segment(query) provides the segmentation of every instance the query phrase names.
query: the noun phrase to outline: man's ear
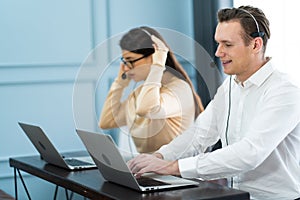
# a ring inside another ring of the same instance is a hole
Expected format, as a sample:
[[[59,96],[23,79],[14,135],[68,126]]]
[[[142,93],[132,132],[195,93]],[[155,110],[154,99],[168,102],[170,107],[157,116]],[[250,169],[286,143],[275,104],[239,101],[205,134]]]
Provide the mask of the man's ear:
[[[259,52],[263,47],[263,39],[261,37],[257,37],[255,38],[254,39],[253,50],[256,50],[254,51]]]

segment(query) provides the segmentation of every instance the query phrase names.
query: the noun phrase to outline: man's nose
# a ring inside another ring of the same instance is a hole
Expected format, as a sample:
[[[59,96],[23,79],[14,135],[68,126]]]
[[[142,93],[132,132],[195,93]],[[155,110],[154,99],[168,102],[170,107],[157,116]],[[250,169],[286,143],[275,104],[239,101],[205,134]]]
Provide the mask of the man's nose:
[[[218,45],[217,50],[216,48],[215,56],[218,57],[223,57],[225,54],[222,49],[221,45]]]

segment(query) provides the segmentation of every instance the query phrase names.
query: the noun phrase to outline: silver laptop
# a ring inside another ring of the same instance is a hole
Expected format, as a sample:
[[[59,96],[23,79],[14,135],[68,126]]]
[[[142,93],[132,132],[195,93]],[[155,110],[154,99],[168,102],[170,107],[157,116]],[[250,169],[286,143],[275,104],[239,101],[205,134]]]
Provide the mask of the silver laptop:
[[[40,154],[42,158],[43,159],[50,164],[51,164],[64,168],[71,170],[76,170],[93,168],[97,168],[93,160],[90,156],[70,157],[65,157],[59,153],[44,132],[39,126],[18,122],[18,123],[30,140]]]
[[[173,176],[164,176],[151,173],[144,175],[140,178],[136,178],[131,172],[123,158],[117,147],[113,141],[110,135],[100,134],[102,133],[95,133],[76,129],[77,132],[97,166],[99,170],[105,179],[111,182],[125,186],[140,191],[149,191],[167,189],[180,187],[195,186],[199,185],[198,182],[185,179]]]

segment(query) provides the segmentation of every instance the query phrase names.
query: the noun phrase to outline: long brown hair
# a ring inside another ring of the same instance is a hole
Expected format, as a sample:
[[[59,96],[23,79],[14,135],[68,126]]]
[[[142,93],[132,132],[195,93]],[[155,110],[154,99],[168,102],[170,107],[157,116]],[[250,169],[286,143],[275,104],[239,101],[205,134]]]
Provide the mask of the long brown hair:
[[[195,104],[196,102],[195,111],[195,119],[204,109],[201,100],[199,96],[196,92],[192,83],[192,82],[184,69],[181,65],[176,58],[176,57],[172,51],[163,38],[157,31],[151,28],[146,26],[142,26],[142,27],[132,29],[124,35],[120,41],[120,45],[121,49],[140,54],[144,55],[148,55],[153,54],[155,50],[153,46],[152,45],[153,43],[151,38],[150,35],[153,35],[160,39],[169,49],[166,61],[166,66],[167,66],[173,69],[173,71],[176,70],[190,86],[193,93]]]

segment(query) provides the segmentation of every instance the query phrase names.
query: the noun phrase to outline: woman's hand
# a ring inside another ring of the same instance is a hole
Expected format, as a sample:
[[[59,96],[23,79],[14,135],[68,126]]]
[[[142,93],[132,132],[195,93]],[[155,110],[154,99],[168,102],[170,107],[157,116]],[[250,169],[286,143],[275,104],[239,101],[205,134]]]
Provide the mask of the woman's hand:
[[[153,48],[154,46],[155,50],[154,54],[152,54],[153,65],[156,65],[164,67],[166,62],[167,56],[169,50],[166,46],[160,39],[153,35],[151,35],[151,38],[154,44],[153,43]]]
[[[141,176],[143,174],[148,172],[152,172],[163,175],[180,175],[179,169],[177,161],[166,161],[159,158],[154,155],[148,154],[141,154],[126,163],[132,172],[137,178]]]

